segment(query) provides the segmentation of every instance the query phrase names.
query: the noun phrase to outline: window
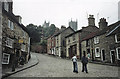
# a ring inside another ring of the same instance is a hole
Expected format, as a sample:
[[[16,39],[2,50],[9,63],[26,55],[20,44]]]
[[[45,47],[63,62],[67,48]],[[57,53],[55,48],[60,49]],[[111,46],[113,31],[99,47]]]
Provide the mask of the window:
[[[23,43],[21,46],[21,50],[24,51],[25,51],[26,47]]]
[[[9,64],[10,54],[3,53],[2,62],[2,64]]]
[[[24,38],[26,37],[25,32],[26,31],[22,30],[22,34]]]
[[[116,43],[119,43],[120,41],[120,33],[118,34],[116,34],[115,37]]]
[[[68,38],[68,43],[70,43],[70,38]]]
[[[12,21],[8,20],[8,26],[12,31],[14,28],[14,26]]]
[[[6,46],[12,48],[13,48],[13,46],[14,40],[8,37],[6,39]]]
[[[4,2],[4,8],[8,13],[9,8],[9,4],[6,2]]]
[[[117,49],[116,47],[117,55],[117,59],[119,59],[120,61],[120,47],[118,47]]]
[[[99,42],[99,37],[94,37],[94,44],[98,44]]]
[[[95,57],[100,57],[100,51],[99,47],[96,47],[95,50]]]
[[[75,35],[73,35],[73,42],[75,39]]]
[[[89,46],[90,45],[90,41],[88,40],[86,40],[86,46]]]

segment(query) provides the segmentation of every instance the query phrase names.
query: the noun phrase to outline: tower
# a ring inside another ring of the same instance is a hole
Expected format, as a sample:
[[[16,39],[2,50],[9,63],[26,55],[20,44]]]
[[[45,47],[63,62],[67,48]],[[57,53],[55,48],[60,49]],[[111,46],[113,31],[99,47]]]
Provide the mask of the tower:
[[[46,27],[44,28],[49,27],[50,22],[46,22],[46,20],[43,25],[43,27]]]
[[[69,26],[75,31],[77,31],[78,26],[77,25],[77,19],[76,21],[72,21],[72,18],[70,22],[69,21]]]

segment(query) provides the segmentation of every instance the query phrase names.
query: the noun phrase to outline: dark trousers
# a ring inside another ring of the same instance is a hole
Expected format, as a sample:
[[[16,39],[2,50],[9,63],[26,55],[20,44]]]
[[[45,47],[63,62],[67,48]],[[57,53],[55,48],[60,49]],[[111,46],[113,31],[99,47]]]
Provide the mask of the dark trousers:
[[[87,64],[82,63],[82,71],[83,73],[85,69],[86,73],[88,72],[87,68]]]
[[[74,67],[73,72],[78,72],[77,63],[78,62],[73,62],[73,69]]]

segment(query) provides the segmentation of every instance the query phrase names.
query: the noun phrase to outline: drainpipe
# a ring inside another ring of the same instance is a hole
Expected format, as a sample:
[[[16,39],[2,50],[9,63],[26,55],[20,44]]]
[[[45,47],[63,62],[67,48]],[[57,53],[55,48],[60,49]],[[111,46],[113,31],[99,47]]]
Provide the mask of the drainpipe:
[[[2,4],[1,0],[0,1],[0,62],[2,62],[1,58],[2,60]],[[0,63],[0,78],[2,78],[2,63]]]

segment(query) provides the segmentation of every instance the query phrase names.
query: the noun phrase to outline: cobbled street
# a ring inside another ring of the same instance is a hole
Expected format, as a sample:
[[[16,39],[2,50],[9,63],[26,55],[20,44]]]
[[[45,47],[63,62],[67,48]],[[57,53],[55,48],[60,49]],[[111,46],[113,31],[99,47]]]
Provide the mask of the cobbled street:
[[[39,64],[33,67],[26,70],[22,71],[10,76],[11,77],[118,77],[118,67],[112,66],[103,65],[90,63],[88,65],[88,72],[90,73],[86,74],[85,72],[81,72],[81,68],[82,66],[80,61],[79,60],[78,65],[79,72],[78,74],[76,73],[71,72],[73,71],[73,64],[71,60],[63,59],[60,58],[47,55],[39,54],[35,53],[35,54],[38,58],[39,60]]]

